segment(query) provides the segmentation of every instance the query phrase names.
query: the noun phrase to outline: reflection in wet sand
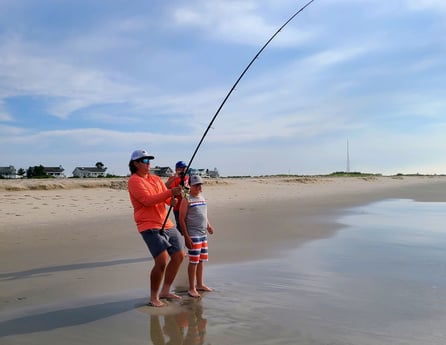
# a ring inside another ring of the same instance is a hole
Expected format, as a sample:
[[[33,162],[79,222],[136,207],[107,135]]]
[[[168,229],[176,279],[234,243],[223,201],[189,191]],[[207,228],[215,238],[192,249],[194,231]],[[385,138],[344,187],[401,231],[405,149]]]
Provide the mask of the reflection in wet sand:
[[[154,313],[150,315],[149,330],[151,341],[153,345],[179,344],[190,345],[197,345],[204,344],[206,331],[207,320],[203,318],[203,308],[200,301],[197,302],[185,304],[175,313],[165,313],[167,314]]]

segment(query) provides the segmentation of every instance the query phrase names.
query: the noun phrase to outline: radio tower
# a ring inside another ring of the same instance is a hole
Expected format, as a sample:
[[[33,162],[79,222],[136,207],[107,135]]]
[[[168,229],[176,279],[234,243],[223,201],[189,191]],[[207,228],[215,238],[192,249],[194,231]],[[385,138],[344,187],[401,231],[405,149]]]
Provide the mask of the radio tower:
[[[347,138],[347,157],[346,168],[346,172],[349,173],[350,171],[350,165],[349,150],[349,142]]]

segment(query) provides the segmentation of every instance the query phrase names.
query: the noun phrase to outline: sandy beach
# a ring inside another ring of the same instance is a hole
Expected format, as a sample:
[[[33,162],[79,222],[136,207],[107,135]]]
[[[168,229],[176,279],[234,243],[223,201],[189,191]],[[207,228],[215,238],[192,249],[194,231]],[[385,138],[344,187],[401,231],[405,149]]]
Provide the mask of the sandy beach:
[[[1,259],[0,282],[1,289],[0,309],[0,322],[16,319],[30,313],[56,306],[69,305],[74,301],[87,304],[93,299],[102,298],[126,291],[144,291],[148,285],[147,273],[151,266],[151,258],[134,225],[125,179],[99,180],[71,180],[15,181],[0,180],[0,251]],[[206,180],[203,190],[209,205],[209,217],[216,230],[214,235],[209,236],[210,258],[208,265],[233,264],[276,257],[307,242],[332,236],[343,226],[334,220],[348,208],[384,199],[411,199],[419,201],[446,201],[446,176],[408,176],[380,177],[289,177]],[[8,335],[6,344],[20,343],[14,336]],[[184,284],[184,276],[179,275],[177,285]],[[147,298],[142,292],[141,298]]]

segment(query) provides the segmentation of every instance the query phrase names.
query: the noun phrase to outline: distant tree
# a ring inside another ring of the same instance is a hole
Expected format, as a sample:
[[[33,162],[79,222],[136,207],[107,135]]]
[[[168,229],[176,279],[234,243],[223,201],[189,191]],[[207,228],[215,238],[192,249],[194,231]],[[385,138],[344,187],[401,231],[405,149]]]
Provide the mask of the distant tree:
[[[102,162],[98,162],[94,165],[99,169],[104,169],[104,164]]]
[[[44,166],[40,165],[39,166],[29,167],[26,172],[27,178],[37,178],[48,177],[48,175],[46,174]]]
[[[26,172],[23,168],[19,168],[17,172],[17,176],[18,175],[23,177],[26,173]]]

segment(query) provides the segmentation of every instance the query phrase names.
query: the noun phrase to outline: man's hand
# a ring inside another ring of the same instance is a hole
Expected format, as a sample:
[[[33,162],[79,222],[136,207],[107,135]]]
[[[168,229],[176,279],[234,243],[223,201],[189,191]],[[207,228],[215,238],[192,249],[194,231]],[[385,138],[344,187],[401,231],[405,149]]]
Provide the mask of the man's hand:
[[[172,194],[175,196],[180,195],[182,190],[182,187],[181,186],[178,186],[174,187],[170,190],[172,190]]]

